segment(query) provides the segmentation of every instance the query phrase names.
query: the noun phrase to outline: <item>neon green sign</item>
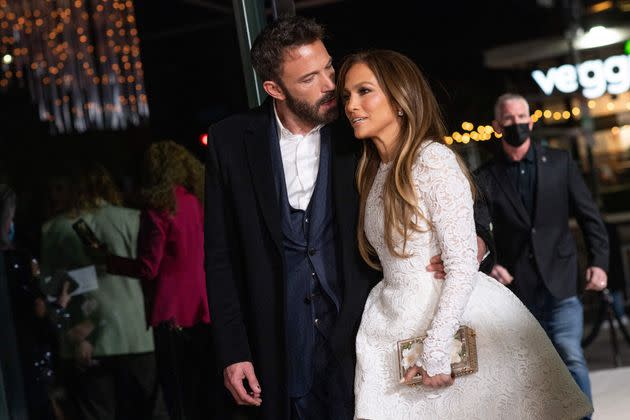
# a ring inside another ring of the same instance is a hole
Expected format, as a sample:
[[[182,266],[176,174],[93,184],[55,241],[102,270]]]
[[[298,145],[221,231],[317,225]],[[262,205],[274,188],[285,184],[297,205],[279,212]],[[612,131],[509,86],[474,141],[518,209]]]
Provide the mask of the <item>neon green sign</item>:
[[[630,55],[630,40],[626,41],[624,50],[627,55]]]

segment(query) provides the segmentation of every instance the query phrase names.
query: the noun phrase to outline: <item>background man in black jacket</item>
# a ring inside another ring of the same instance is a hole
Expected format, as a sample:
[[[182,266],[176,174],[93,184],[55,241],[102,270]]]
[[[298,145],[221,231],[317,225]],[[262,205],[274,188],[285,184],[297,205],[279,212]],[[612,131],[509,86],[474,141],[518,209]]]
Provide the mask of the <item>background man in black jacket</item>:
[[[527,101],[521,95],[505,94],[498,98],[495,108],[494,130],[502,135],[502,152],[477,171],[477,179],[489,209],[494,229],[497,263],[490,274],[503,284],[509,286],[540,321],[578,384],[587,396],[591,397],[588,371],[580,344],[583,331],[583,307],[577,296],[577,258],[576,245],[569,229],[569,217],[574,214],[584,234],[589,254],[589,265],[586,271],[587,290],[600,291],[606,287],[609,258],[609,248],[607,234],[599,212],[571,156],[564,151],[549,149],[533,144],[530,133],[533,125]]]

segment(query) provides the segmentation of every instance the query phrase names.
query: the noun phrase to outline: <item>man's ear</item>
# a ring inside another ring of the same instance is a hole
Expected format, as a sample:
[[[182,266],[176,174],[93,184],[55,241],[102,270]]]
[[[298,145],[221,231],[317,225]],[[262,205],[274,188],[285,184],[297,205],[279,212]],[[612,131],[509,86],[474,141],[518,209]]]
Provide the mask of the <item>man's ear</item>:
[[[493,128],[496,133],[502,134],[502,128],[498,122],[499,121],[493,120],[492,124]]]
[[[279,84],[273,81],[266,81],[263,83],[263,87],[267,94],[273,98],[277,100],[282,100],[282,101],[286,99],[286,95],[285,95],[283,90]]]

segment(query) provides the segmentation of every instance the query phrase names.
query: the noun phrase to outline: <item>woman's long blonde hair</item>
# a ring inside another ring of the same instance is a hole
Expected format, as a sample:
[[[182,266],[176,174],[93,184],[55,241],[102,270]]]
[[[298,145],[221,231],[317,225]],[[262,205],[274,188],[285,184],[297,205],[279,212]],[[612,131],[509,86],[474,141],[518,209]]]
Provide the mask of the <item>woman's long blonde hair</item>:
[[[428,141],[443,142],[446,130],[438,103],[429,86],[416,64],[404,55],[390,50],[371,50],[351,55],[345,59],[338,74],[337,87],[339,94],[343,91],[348,70],[355,64],[364,63],[374,74],[380,87],[389,100],[392,110],[402,110],[399,136],[391,170],[388,174],[383,187],[384,217],[384,237],[385,243],[392,254],[401,257],[409,257],[405,251],[406,243],[410,233],[423,231],[420,222],[429,222],[419,209],[414,187],[412,168],[418,152],[422,144]],[[367,197],[377,172],[381,159],[373,142],[366,140],[363,144],[363,152],[355,175],[360,198],[358,229],[358,245],[361,256],[372,267],[381,269],[375,251],[368,241],[364,231],[364,221]],[[471,183],[471,188],[474,195],[474,189],[471,177],[465,165],[458,156],[462,169]],[[403,238],[402,250],[397,249],[394,239],[394,232]]]

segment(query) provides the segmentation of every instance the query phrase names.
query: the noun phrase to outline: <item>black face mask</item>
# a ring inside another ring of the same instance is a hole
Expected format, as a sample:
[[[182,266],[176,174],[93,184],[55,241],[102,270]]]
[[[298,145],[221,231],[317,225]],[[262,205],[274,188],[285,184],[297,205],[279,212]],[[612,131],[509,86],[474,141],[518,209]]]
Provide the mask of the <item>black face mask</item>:
[[[522,123],[518,124],[515,124],[503,127],[503,139],[510,145],[514,147],[520,146],[530,137],[531,133],[528,123]]]

